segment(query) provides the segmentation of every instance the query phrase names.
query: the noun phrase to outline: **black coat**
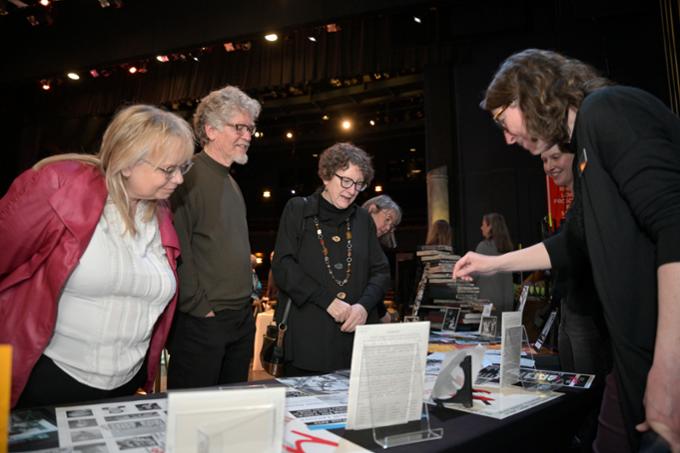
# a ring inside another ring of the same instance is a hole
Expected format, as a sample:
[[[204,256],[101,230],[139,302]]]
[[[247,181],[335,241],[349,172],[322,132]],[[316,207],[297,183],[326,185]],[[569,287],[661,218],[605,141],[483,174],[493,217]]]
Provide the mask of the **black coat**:
[[[629,435],[636,444],[638,439],[633,426],[644,420],[643,396],[653,357],[657,323],[657,267],[665,263],[680,261],[680,120],[657,99],[645,92],[635,88],[616,86],[597,90],[585,98],[578,112],[572,138],[575,152],[574,167],[576,197],[582,202],[584,235],[597,291],[602,302],[605,319],[611,338],[622,406]],[[563,233],[545,242],[553,268],[568,266],[567,235]],[[573,228],[570,221],[566,228]]]
[[[345,301],[351,304],[361,303],[369,314],[368,323],[377,321],[377,304],[381,303],[390,282],[389,264],[377,238],[375,226],[370,214],[364,209],[353,205],[348,208],[352,233],[352,270],[349,282],[341,287],[331,278],[326,267],[312,217],[319,215],[319,195],[318,191],[305,199],[300,197],[293,198],[286,204],[280,221],[272,267],[274,279],[280,291],[292,299],[285,345],[285,360],[302,369],[324,372],[350,367],[354,334],[340,332],[340,325],[325,311],[340,291],[347,294]],[[346,256],[345,221],[338,222],[321,222],[332,262],[342,262]],[[281,318],[286,298],[280,296],[277,308],[277,319]],[[336,279],[341,280],[346,275],[344,270],[334,270]],[[330,237],[337,234],[343,240],[335,245]]]

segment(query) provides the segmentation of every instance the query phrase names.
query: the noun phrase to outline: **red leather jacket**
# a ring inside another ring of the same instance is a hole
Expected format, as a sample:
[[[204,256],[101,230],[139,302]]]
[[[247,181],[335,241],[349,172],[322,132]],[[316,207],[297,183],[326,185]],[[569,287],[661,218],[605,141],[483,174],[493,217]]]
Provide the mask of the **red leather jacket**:
[[[0,344],[7,343],[13,347],[11,406],[15,405],[26,384],[33,367],[50,341],[56,322],[57,304],[63,288],[89,243],[103,210],[108,193],[103,175],[95,166],[75,161],[64,161],[45,166],[39,170],[27,170],[15,180],[7,193],[0,201]],[[177,298],[176,293],[154,326],[148,356],[146,389],[150,390],[157,373],[161,351],[165,344],[175,310]],[[161,201],[157,210],[162,243],[176,279],[176,260],[179,254],[179,243],[173,226],[169,206]]]

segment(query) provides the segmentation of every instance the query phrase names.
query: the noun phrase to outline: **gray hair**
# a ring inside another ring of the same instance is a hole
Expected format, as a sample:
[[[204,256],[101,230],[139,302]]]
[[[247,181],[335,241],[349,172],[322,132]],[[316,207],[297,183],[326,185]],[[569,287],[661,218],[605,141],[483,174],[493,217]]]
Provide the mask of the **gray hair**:
[[[400,223],[402,218],[402,211],[398,204],[386,194],[382,194],[371,198],[367,200],[363,203],[362,207],[370,212],[371,206],[375,206],[378,212],[385,209],[391,209],[395,214],[394,222],[393,224],[394,228],[390,231],[379,238],[380,242],[385,246],[393,249],[397,247],[397,243],[394,230]]]
[[[226,86],[226,87],[213,91],[203,98],[199,104],[193,117],[193,124],[195,133],[201,145],[204,146],[211,141],[207,136],[205,130],[206,125],[218,129],[223,128],[233,117],[239,113],[246,113],[252,117],[253,121],[256,121],[261,111],[261,106],[258,101],[250,97],[238,88],[233,86]]]
[[[363,203],[362,207],[368,210],[371,206],[375,206],[379,211],[385,209],[390,209],[394,211],[396,215],[394,221],[395,228],[401,221],[402,217],[402,213],[401,209],[397,203],[386,194],[382,194],[371,198],[367,200]]]

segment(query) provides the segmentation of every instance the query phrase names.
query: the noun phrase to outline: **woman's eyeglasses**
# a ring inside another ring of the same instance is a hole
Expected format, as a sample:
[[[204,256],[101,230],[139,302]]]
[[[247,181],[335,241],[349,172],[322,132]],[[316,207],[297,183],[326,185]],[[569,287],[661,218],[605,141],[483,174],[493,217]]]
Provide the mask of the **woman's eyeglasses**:
[[[152,166],[157,170],[164,173],[165,177],[169,180],[173,177],[176,172],[179,171],[181,175],[185,175],[192,167],[195,163],[191,160],[179,165],[170,166],[165,168],[157,166],[157,165],[143,158],[142,161]]]
[[[341,186],[345,189],[350,189],[354,185],[359,192],[363,191],[367,188],[367,184],[363,181],[355,181],[348,177],[341,176],[336,173],[334,175],[340,179]]]

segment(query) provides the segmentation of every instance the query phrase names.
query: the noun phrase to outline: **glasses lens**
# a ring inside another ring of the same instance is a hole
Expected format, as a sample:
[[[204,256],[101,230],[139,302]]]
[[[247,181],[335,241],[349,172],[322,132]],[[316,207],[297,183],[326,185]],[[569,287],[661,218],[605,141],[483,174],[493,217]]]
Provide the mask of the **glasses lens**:
[[[186,174],[192,167],[193,165],[193,161],[189,161],[179,166],[179,169],[182,175]]]

